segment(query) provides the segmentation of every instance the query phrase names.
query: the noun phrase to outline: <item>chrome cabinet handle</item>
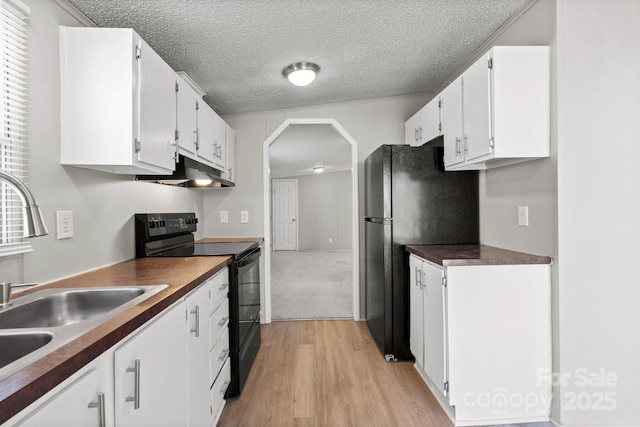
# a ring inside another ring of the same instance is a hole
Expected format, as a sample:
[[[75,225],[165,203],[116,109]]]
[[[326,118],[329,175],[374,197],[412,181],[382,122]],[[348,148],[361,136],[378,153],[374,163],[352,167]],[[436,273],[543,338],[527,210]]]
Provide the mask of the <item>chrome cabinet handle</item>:
[[[225,360],[229,353],[229,348],[225,348],[220,354],[218,358],[218,360],[223,361]]]
[[[222,318],[221,319],[218,323],[218,326],[221,327],[229,320],[229,316],[226,316]]]
[[[223,394],[227,391],[226,390],[230,383],[230,379],[226,379],[228,380],[225,380],[220,389],[220,393]]]
[[[220,286],[218,288],[219,291],[221,291],[228,287],[230,283],[229,282],[225,282],[227,283],[224,283]]]
[[[191,314],[195,314],[195,328],[191,329],[190,332],[194,332],[196,338],[199,337],[200,328],[199,315],[199,307],[197,304],[193,310],[191,310]]]
[[[421,278],[422,278],[421,274],[421,270],[417,267],[415,269],[416,282],[416,286],[420,288],[422,288],[422,282]]]
[[[104,393],[98,393],[98,402],[91,402],[88,404],[88,408],[98,408],[99,414],[99,427],[106,427],[106,418],[105,401],[105,397]]]
[[[136,410],[140,408],[140,382],[141,364],[139,359],[136,359],[134,363],[134,368],[127,368],[125,372],[130,372],[134,373],[134,395],[125,398],[125,402],[134,402],[134,409]]]
[[[467,153],[468,153],[468,137],[466,134],[464,137],[464,152]]]
[[[460,147],[461,143],[461,139],[460,137],[456,137],[455,139],[456,155],[457,156],[461,156],[461,149]]]

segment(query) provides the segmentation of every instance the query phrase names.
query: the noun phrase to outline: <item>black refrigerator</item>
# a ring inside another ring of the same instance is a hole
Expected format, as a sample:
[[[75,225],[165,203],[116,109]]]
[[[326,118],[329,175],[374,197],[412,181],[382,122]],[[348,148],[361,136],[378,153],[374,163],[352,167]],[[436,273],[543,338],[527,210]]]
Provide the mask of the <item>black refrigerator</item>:
[[[410,244],[471,244],[479,241],[478,171],[444,172],[442,138],[440,137],[418,147],[403,145],[384,145],[375,150],[364,162],[365,192],[365,280],[366,320],[373,339],[387,360],[412,360],[409,344],[409,296],[408,257],[403,246]]]

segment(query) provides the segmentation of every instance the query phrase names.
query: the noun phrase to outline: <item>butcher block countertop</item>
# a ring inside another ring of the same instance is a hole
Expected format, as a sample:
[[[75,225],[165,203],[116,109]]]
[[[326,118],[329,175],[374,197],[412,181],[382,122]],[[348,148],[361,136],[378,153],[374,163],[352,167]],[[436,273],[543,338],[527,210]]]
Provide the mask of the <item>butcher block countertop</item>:
[[[145,300],[107,320],[93,329],[41,358],[10,376],[0,381],[0,425],[107,350],[115,345],[159,313],[180,299],[207,279],[231,263],[231,256],[214,257],[164,258],[144,258],[127,261],[38,287],[24,293],[50,288],[63,288],[156,285],[164,284],[169,286]]]
[[[549,257],[541,256],[508,250],[490,246],[474,244],[475,245],[406,245],[405,250],[433,263],[444,266],[498,265],[546,264],[551,264],[553,260]]]

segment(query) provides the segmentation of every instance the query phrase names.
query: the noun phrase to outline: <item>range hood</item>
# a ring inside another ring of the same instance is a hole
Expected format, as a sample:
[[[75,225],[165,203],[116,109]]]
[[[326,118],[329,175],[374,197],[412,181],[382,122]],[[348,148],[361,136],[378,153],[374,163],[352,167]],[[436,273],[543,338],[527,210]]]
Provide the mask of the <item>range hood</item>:
[[[221,172],[209,166],[179,154],[179,159],[175,170],[172,175],[137,175],[136,180],[145,181],[149,181],[161,184],[185,187],[200,188],[206,189],[213,188],[222,188],[235,187],[234,183],[221,177]]]

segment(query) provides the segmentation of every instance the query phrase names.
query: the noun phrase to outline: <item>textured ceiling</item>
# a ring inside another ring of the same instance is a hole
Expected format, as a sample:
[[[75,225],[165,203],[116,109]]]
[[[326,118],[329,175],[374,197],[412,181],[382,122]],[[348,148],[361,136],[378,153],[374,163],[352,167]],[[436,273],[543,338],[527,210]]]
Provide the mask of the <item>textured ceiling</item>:
[[[312,174],[314,166],[325,166],[325,172],[332,172],[351,169],[351,145],[329,124],[304,124],[302,125],[291,125],[286,128],[271,145],[269,150],[270,164],[270,174],[273,178],[298,176]]]
[[[272,110],[401,95],[431,93],[462,66],[482,44],[506,21],[526,4],[527,0],[180,0],[68,0],[99,26],[133,28],[176,70],[186,71],[207,94],[204,99],[221,115]],[[306,88],[292,86],[280,73],[285,66],[303,60],[317,63],[322,68],[316,80]]]

